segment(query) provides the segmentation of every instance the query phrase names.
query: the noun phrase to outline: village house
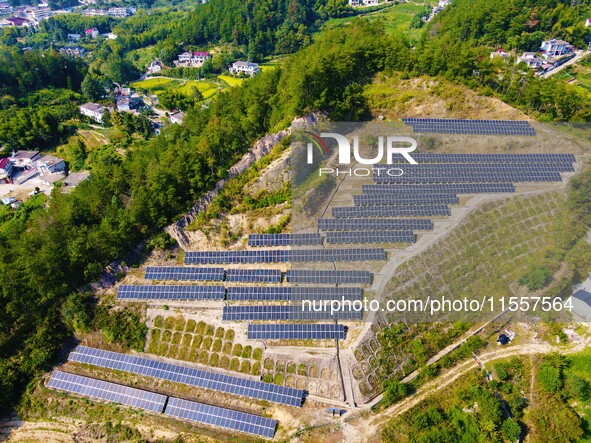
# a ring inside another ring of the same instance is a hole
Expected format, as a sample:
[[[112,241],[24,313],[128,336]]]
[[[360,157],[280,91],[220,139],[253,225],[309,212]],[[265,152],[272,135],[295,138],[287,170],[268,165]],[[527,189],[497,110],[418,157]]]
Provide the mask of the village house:
[[[585,22],[585,25],[586,27],[591,26],[591,18],[587,18]]]
[[[85,49],[81,47],[64,47],[59,49],[59,52],[64,55],[76,58],[81,57],[86,53]]]
[[[162,71],[162,65],[160,61],[156,58],[148,65],[148,71],[151,73],[156,73]]]
[[[349,0],[349,6],[354,7],[359,7],[361,3],[360,4],[360,0]]]
[[[39,7],[35,9],[34,9],[31,14],[32,18],[37,22],[51,18],[54,14],[49,7]]]
[[[30,21],[24,18],[18,17],[13,17],[1,20],[0,21],[0,27],[27,27],[31,25]]]
[[[87,103],[80,106],[79,109],[81,114],[90,118],[98,122],[102,122],[103,116],[105,109],[104,107],[96,103]]]
[[[10,4],[6,3],[0,3],[0,15],[8,15],[12,13],[13,12],[13,8]]]
[[[576,321],[591,322],[591,274],[589,274],[588,278],[581,283],[573,286],[573,292],[568,301],[569,301],[572,307],[572,312]]]
[[[63,172],[66,170],[66,164],[64,160],[54,156],[50,155],[45,155],[39,159],[35,163],[35,167],[40,175],[49,174],[53,174]]]
[[[256,63],[247,62],[243,61],[236,61],[229,67],[229,71],[234,74],[239,75],[237,74],[243,73],[252,76],[258,74],[259,70],[259,65]]]
[[[102,33],[102,37],[108,40],[115,40],[117,37],[117,35],[111,32],[103,34]]]
[[[571,44],[563,40],[555,39],[550,40],[542,42],[540,49],[544,58],[553,57],[564,55],[573,52],[574,48]]]
[[[204,63],[212,57],[208,52],[185,52],[180,54],[179,54],[176,61],[174,61],[175,66],[180,67],[200,67]]]
[[[172,124],[182,124],[184,118],[184,114],[181,112],[179,111],[175,113],[170,115],[170,117],[169,117]]]
[[[501,48],[500,48],[495,51],[491,52],[490,57],[492,59],[494,59],[496,57],[500,57],[505,60],[509,58],[510,58],[511,54],[507,52],[506,52]]]
[[[543,60],[534,53],[532,52],[524,52],[522,55],[517,58],[517,63],[523,62],[524,63],[530,68],[536,69],[542,66],[543,62]]]
[[[71,173],[62,181],[63,187],[62,192],[67,193],[71,192],[74,189],[81,183],[89,179],[91,173],[87,171],[81,171],[79,172]]]
[[[130,12],[127,8],[123,7],[112,7],[107,10],[107,15],[118,18],[124,18],[131,14],[130,13]]]
[[[19,150],[15,152],[13,151],[11,156],[9,158],[10,162],[16,167],[21,168],[28,168],[33,166],[35,161],[40,158],[39,151]]]
[[[98,37],[100,35],[99,31],[95,28],[90,28],[85,30],[85,35],[93,39]]]
[[[72,42],[77,42],[80,40],[81,36],[80,34],[67,34],[67,39]]]
[[[11,182],[11,178],[13,166],[12,162],[10,162],[9,158],[4,158],[0,159],[0,183],[9,183]]]

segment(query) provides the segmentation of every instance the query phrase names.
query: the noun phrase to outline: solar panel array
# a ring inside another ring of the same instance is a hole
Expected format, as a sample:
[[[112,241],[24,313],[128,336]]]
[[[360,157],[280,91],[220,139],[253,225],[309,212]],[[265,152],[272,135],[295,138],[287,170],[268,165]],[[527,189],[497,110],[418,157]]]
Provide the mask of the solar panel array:
[[[426,195],[432,193],[476,194],[481,193],[511,193],[515,192],[515,186],[511,183],[475,183],[455,184],[451,183],[431,184],[417,184],[397,183],[395,184],[392,183],[388,184],[382,184],[362,185],[362,192],[365,194],[377,194],[384,195],[390,193],[393,195]]]
[[[275,420],[251,414],[182,399],[171,397],[166,406],[165,415],[178,418],[234,430],[269,438],[274,436],[277,425],[277,421]]]
[[[336,218],[380,217],[398,217],[421,216],[447,216],[451,215],[451,211],[449,207],[444,205],[416,205],[414,206],[364,206],[342,207],[336,207],[332,209],[332,215]]]
[[[451,154],[429,153],[412,153],[412,158],[416,160],[419,164],[426,163],[526,163],[575,163],[576,159],[574,154]],[[408,164],[408,160],[401,156],[392,157],[392,164],[398,164],[403,163]]]
[[[146,268],[145,279],[158,280],[193,281],[201,280],[204,281],[222,281],[224,277],[224,268],[209,268],[162,266],[151,266]]]
[[[386,255],[384,250],[380,248],[346,248],[341,249],[269,250],[223,251],[213,251],[185,252],[185,264],[216,264],[229,263],[233,264],[246,263],[293,262],[359,261],[382,260],[386,260]]]
[[[248,339],[259,340],[341,340],[345,339],[346,332],[344,326],[340,324],[248,324]]]
[[[372,283],[372,274],[367,271],[326,270],[296,270],[292,269],[287,271],[286,276],[286,282],[291,283],[325,284],[359,284],[366,285]]]
[[[167,397],[163,395],[104,381],[56,370],[52,374],[46,386],[51,388],[95,398],[146,410],[161,413],[164,409]]]
[[[318,228],[323,231],[354,230],[360,231],[367,230],[406,230],[410,229],[415,230],[433,230],[433,221],[425,219],[377,219],[355,218],[334,218],[330,219],[318,219]]]
[[[281,270],[269,269],[228,269],[226,272],[226,280],[229,282],[254,282],[280,283],[282,279]]]
[[[562,180],[559,172],[536,172],[508,173],[494,172],[474,174],[463,174],[459,172],[456,174],[434,174],[412,175],[390,176],[381,176],[373,178],[376,183],[514,183],[547,182],[558,182]]]
[[[281,287],[228,287],[228,300],[237,301],[255,300],[260,301],[290,301],[313,300],[340,300],[344,299],[353,301],[362,299],[363,292],[361,288],[356,288],[346,287],[342,288],[330,287],[298,287],[285,286]]]
[[[304,396],[304,391],[263,382],[201,370],[130,355],[86,347],[80,345],[70,354],[69,360],[156,378],[231,394],[293,406],[301,407]]]
[[[327,232],[326,237],[327,243],[332,244],[350,244],[383,243],[413,243],[416,241],[416,237],[412,231],[339,231],[334,232]]]
[[[173,285],[121,285],[118,290],[117,295],[117,299],[135,299],[148,300],[152,299],[175,300],[223,300],[225,296],[225,287],[217,285],[207,286]]]
[[[252,247],[271,246],[294,246],[317,245],[321,244],[321,238],[319,234],[311,233],[294,233],[290,234],[250,234],[248,238],[248,246]]]
[[[420,163],[415,165],[411,164],[403,165],[399,167],[394,167],[391,165],[379,165],[372,168],[374,172],[373,176],[396,176],[400,175],[402,170],[404,175],[423,174],[443,174],[468,173],[499,172],[510,172],[514,173],[527,172],[574,172],[574,167],[572,163],[556,162],[558,163]]]
[[[363,312],[350,309],[344,309],[332,312],[328,309],[322,309],[318,311],[303,309],[301,304],[297,305],[259,305],[237,306],[224,306],[222,319],[225,321],[243,321],[250,320],[273,321],[283,321],[304,320],[309,321],[332,320],[341,320],[360,321],[363,317]]]
[[[418,196],[406,196],[403,194],[388,193],[388,194],[369,194],[354,195],[353,198],[355,207],[356,206],[411,205],[436,205],[459,204],[459,198],[454,194],[426,194]]]
[[[500,135],[521,136],[535,136],[535,130],[531,127],[527,121],[491,120],[442,119],[423,118],[403,118],[404,125],[412,126],[414,133],[433,133],[456,134]]]

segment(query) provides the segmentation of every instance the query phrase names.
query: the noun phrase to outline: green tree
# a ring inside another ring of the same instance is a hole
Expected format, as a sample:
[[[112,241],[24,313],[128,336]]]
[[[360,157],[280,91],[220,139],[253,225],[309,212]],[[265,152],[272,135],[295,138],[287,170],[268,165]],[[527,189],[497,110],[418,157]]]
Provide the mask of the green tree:
[[[93,101],[97,101],[103,97],[106,93],[101,80],[99,77],[88,74],[84,79],[81,85],[81,91],[88,100]]]

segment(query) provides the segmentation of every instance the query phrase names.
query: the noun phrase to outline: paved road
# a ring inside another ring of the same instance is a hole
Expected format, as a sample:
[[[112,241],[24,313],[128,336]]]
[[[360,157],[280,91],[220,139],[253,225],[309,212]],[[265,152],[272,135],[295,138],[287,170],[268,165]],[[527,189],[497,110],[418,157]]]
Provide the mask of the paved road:
[[[565,68],[572,65],[576,63],[583,58],[588,55],[591,54],[591,51],[587,50],[588,51],[577,51],[577,55],[562,65],[544,74],[540,75],[541,78],[547,78],[559,72]]]

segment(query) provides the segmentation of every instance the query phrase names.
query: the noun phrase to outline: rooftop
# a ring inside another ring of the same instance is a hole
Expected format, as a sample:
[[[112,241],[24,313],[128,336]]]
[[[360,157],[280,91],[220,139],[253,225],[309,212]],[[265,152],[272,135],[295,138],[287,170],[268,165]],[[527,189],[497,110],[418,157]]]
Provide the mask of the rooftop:
[[[9,158],[14,159],[30,159],[38,155],[39,151],[18,150]]]

